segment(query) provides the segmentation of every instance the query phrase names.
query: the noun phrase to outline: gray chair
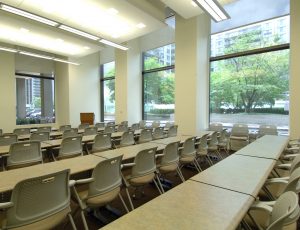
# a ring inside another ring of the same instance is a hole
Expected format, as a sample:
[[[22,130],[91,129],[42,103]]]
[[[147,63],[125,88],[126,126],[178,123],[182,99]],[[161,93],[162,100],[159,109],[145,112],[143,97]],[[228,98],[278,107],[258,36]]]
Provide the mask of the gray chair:
[[[158,128],[154,128],[153,134],[153,138],[154,140],[161,139],[165,137],[164,134],[164,128],[162,127],[156,127]]]
[[[258,138],[263,136],[266,135],[276,135],[276,136],[278,135],[277,126],[273,125],[260,125],[259,128],[258,132],[258,136],[257,136]]]
[[[211,123],[209,126],[209,130],[214,131],[221,132],[223,129],[223,124],[221,123]]]
[[[71,130],[71,125],[62,125],[59,127],[59,131],[62,132],[63,132],[67,130]]]
[[[109,122],[107,122],[106,126],[111,126],[115,127],[115,122],[113,121]]]
[[[97,133],[98,128],[96,127],[88,127],[84,129],[84,133],[83,134],[84,136],[91,135],[96,135]]]
[[[128,126],[123,124],[119,124],[121,125],[118,125],[117,132],[127,132],[128,130]]]
[[[7,158],[7,162],[6,169],[12,169],[30,166],[33,165],[43,163],[43,161],[41,149],[41,145],[39,141],[23,141],[25,142],[20,142],[14,143],[10,145],[9,154]]]
[[[30,134],[30,129],[28,128],[18,128],[14,129],[13,133],[19,135],[17,136],[22,135],[26,135]]]
[[[100,128],[104,128],[105,127],[105,123],[103,122],[99,122],[101,123],[97,123],[96,122],[95,127]]]
[[[179,166],[179,152],[178,150],[179,146],[179,142],[172,142],[174,143],[169,143],[165,148],[163,152],[163,154],[157,154],[156,156],[160,158],[159,165],[158,163],[157,168],[159,172],[159,174],[163,175],[166,174],[173,172],[177,172],[177,173],[182,181],[183,183],[185,180]]]
[[[126,131],[128,132],[124,132],[121,137],[120,144],[118,147],[123,147],[133,145],[135,144],[134,137],[134,132],[132,131]]]
[[[89,124],[87,123],[83,123],[78,126],[78,130],[82,129],[83,130],[89,127]]]
[[[17,134],[5,134],[4,132],[4,134],[0,136],[0,146],[11,145],[11,144],[16,142],[18,141],[18,137]]]
[[[165,124],[165,128],[167,128],[167,129],[174,125],[174,122],[166,122]]]
[[[197,159],[201,159],[204,158],[211,167],[213,164],[213,162],[211,160],[209,155],[208,154],[208,143],[207,145],[208,134],[204,135],[195,143],[196,147],[196,153]]]
[[[82,144],[82,136],[75,136],[73,137],[69,137],[62,139],[62,141],[61,145],[59,149],[58,155],[56,158],[53,153],[53,156],[54,160],[58,160],[75,157],[81,156],[83,155]]]
[[[195,138],[193,137],[189,137],[191,138],[186,139],[184,143],[183,142],[183,147],[181,147],[179,148],[180,152],[180,158],[179,160],[181,167],[188,164],[193,164],[197,171],[200,172],[203,170],[201,168],[197,161],[197,158],[195,146]]]
[[[153,140],[152,133],[152,129],[145,129],[141,130],[141,133],[138,140],[138,143],[143,143],[148,142]]]
[[[99,152],[108,150],[112,149],[112,147],[111,134],[97,134],[94,139],[94,142],[92,146],[92,152]]]
[[[123,164],[123,167],[132,167],[130,175],[125,178],[124,177],[124,181],[126,186],[126,192],[132,209],[133,211],[134,207],[131,199],[129,194],[128,187],[132,186],[133,187],[137,188],[145,185],[153,181],[160,194],[164,193],[163,192],[161,184],[157,174],[156,162],[155,155],[157,147],[154,148],[146,149],[139,152],[136,156],[133,163]]]
[[[115,131],[115,126],[114,125],[112,126],[106,126],[104,129],[104,133],[114,133]]]
[[[176,125],[172,125],[174,126],[169,127],[167,134],[167,137],[173,137],[177,136],[177,134],[178,126]]]
[[[46,131],[42,132],[36,132],[31,134],[30,136],[30,140],[33,141],[45,141],[50,140],[50,133]]]
[[[151,126],[153,129],[159,127],[160,127],[160,121],[153,121]]]
[[[94,169],[91,178],[77,180],[75,184],[78,186],[73,187],[73,191],[80,208],[81,208],[81,215],[84,226],[86,230],[89,229],[85,218],[84,212],[89,208],[94,210],[96,215],[95,216],[99,215],[98,208],[110,203],[118,197],[119,197],[127,213],[129,212],[120,192],[121,190],[122,182],[121,167],[122,155],[117,157],[105,160],[99,163]],[[84,189],[80,189],[77,191],[76,187],[78,187],[81,185],[87,185]]]
[[[228,154],[229,150],[228,151],[229,145],[229,141],[228,134],[226,129],[224,129],[219,133],[218,140],[218,146],[219,150],[223,150],[227,153],[225,154]]]
[[[4,211],[5,221],[0,219],[0,229],[32,229],[36,230],[51,229],[55,227],[65,220],[67,216],[72,224],[72,229],[76,229],[71,213],[70,202],[70,193],[69,184],[73,184],[69,180],[69,169],[38,177],[28,179],[18,182],[14,188],[9,202],[4,203],[0,203],[0,209]]]
[[[141,129],[145,129],[146,127],[146,121],[145,120],[141,120],[139,123],[139,128]]]
[[[123,121],[119,124],[122,125],[129,127],[128,126],[128,121]]]
[[[249,144],[249,132],[248,125],[242,124],[234,124],[234,126],[232,128],[230,138],[230,143],[229,145],[231,150],[236,151],[237,151]]]
[[[222,160],[223,158],[220,153],[219,148],[218,136],[218,132],[216,131],[214,132],[209,136],[208,143],[208,154],[211,155],[213,154],[211,153],[213,153],[215,157],[219,158],[219,160]]]
[[[78,134],[78,129],[76,128],[72,128],[68,130],[66,130],[64,131],[62,137],[63,139],[68,137],[77,136]]]
[[[51,132],[52,131],[52,127],[50,126],[47,126],[43,127],[39,127],[37,128],[37,132]]]
[[[135,123],[131,125],[131,131],[135,131],[140,129],[139,124],[140,123]]]

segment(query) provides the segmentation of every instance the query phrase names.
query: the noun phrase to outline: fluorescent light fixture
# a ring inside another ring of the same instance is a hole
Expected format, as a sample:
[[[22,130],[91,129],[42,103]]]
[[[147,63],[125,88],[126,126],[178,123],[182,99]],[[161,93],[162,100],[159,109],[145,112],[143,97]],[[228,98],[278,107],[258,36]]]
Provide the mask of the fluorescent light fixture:
[[[146,25],[142,23],[140,23],[136,25],[137,27],[141,29],[146,27]]]
[[[14,7],[9,6],[4,4],[1,4],[0,7],[2,10],[15,14],[31,19],[48,25],[53,26],[57,26],[58,24],[57,22],[47,19],[43,17],[37,16],[39,15],[32,14],[28,12],[18,9]]]
[[[218,0],[193,0],[197,5],[210,15],[215,22],[218,22],[229,19],[230,17],[220,4],[216,1]]]
[[[0,47],[0,50],[10,52],[16,53],[18,51],[15,49],[3,47]]]
[[[66,60],[55,58],[52,60],[59,62],[66,63],[74,65],[81,65],[79,63],[71,62]]]
[[[88,38],[92,40],[99,40],[99,37],[95,36],[85,32],[75,29],[74,28],[63,25],[60,25],[59,28],[75,34]]]
[[[128,47],[123,46],[112,42],[104,39],[102,39],[98,42],[100,42],[107,45],[112,46],[119,49],[124,50],[128,50]]]
[[[25,55],[39,58],[46,59],[50,60],[54,58],[52,57],[46,56],[38,54],[28,52],[24,51],[20,51],[19,53]]]
[[[191,1],[192,6],[194,7],[198,7],[198,5],[193,1]]]

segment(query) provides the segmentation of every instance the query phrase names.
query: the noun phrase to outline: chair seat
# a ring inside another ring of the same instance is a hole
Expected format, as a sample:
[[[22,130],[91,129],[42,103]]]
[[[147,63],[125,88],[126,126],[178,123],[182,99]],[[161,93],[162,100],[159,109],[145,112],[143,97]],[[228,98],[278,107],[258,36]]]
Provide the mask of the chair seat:
[[[176,163],[172,164],[161,166],[158,165],[158,168],[159,172],[163,174],[166,173],[175,171],[177,169],[178,165],[179,164]]]
[[[197,154],[199,156],[206,156],[207,154],[207,150],[203,151],[198,151]]]
[[[181,163],[185,164],[190,163],[194,161],[195,157],[196,156],[193,155],[189,156],[182,156],[180,159],[180,163]]]
[[[230,139],[235,140],[243,140],[247,141],[248,139],[248,137],[242,136],[230,136]]]
[[[128,181],[131,185],[136,186],[143,185],[147,183],[149,183],[154,179],[155,175],[154,173],[150,173],[152,174],[143,175],[145,176],[135,177],[130,177],[129,175],[128,180]]]

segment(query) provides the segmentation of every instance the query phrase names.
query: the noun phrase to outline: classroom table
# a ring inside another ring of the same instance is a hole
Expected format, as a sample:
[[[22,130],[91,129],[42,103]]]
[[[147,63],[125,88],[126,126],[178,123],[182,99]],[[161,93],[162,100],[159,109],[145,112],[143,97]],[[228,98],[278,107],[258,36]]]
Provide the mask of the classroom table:
[[[232,155],[219,162],[213,166],[194,176],[189,179],[192,180],[222,188],[246,194],[256,197],[261,189],[276,163],[276,160],[264,158],[259,158],[241,155]]]
[[[61,144],[63,139],[55,139],[51,140],[47,140],[42,142],[45,143],[51,146],[52,147],[59,147]],[[82,136],[82,143],[85,143],[94,141],[94,139],[96,135],[85,135],[87,136]]]
[[[55,138],[62,136],[62,132],[58,131],[52,131],[54,132],[50,132],[50,137]],[[18,136],[18,140],[29,140],[31,135],[32,134],[23,134],[25,135],[20,135]]]
[[[187,139],[191,137],[192,137],[194,136],[182,135],[178,135],[174,137],[169,137],[161,139],[154,140],[150,141],[150,143],[161,144],[168,145],[169,143],[176,142],[180,142],[182,143]]]
[[[214,230],[218,229],[227,230],[231,230],[236,228],[255,199],[248,195],[224,189],[193,181],[186,181],[169,191],[150,201],[100,229],[111,230],[117,229],[128,230],[150,230],[157,229],[172,230],[176,229],[180,230],[191,229],[209,229]]]
[[[116,149],[101,152],[97,152],[93,153],[94,155],[102,157],[108,159],[121,155],[123,155],[123,158],[121,159],[125,160],[134,158],[137,154],[139,152],[145,149],[147,149],[157,147],[157,151],[161,151],[166,147],[164,146],[166,145],[147,142],[148,143],[142,143],[140,144],[123,147]]]
[[[0,156],[3,155],[7,154],[9,153],[10,145],[6,145],[4,146],[0,146]],[[50,148],[51,146],[50,144],[45,142],[41,142],[41,148],[44,149]]]
[[[190,132],[184,132],[180,134],[183,136],[195,136],[196,138],[200,138],[205,135],[207,134],[209,135],[213,133],[215,131],[204,130],[200,130],[202,131],[192,132],[194,133]]]
[[[278,160],[280,156],[289,142],[289,138],[285,136],[279,136],[265,135],[248,145],[243,148],[235,153],[237,155],[242,155],[256,157]]]
[[[98,156],[90,155],[86,155],[84,156],[76,157],[48,163],[43,164],[35,165],[28,167],[20,168],[12,170],[0,172],[0,192],[11,191],[17,183],[23,180],[34,177],[42,176],[51,173],[66,169],[70,169],[70,174],[75,174],[91,170],[100,162],[106,159]]]

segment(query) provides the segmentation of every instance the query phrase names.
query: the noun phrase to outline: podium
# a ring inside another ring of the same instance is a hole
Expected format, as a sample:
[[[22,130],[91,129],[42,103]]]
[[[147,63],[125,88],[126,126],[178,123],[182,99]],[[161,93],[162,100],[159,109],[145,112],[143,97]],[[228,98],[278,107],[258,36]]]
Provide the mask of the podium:
[[[80,118],[81,124],[86,123],[90,124],[91,125],[95,124],[94,123],[94,119],[95,117],[94,113],[80,113]]]

